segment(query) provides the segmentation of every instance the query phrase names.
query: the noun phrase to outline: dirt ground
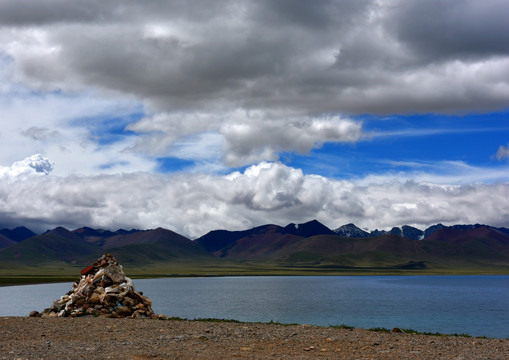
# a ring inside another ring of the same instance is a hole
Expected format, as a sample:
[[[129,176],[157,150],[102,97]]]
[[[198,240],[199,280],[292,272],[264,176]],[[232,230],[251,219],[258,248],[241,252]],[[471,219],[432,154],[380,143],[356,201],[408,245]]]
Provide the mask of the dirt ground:
[[[378,332],[356,329],[352,330],[300,325],[255,324],[251,323],[155,320],[149,319],[66,318],[0,317],[0,359],[209,359],[441,359],[509,359],[509,339],[484,339],[450,336],[436,336]]]

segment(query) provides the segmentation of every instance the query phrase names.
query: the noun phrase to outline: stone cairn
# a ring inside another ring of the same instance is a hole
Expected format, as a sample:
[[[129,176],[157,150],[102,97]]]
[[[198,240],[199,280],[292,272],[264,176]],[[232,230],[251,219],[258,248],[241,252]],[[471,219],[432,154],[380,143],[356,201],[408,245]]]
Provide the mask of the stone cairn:
[[[121,266],[111,254],[105,254],[92,265],[81,270],[81,278],[73,284],[73,289],[59,299],[53,302],[52,306],[41,313],[34,311],[30,312],[30,317],[59,317],[100,316],[116,318],[154,318],[165,319],[165,315],[156,315],[151,308],[152,301],[142,293],[135,290],[132,280],[126,276]]]

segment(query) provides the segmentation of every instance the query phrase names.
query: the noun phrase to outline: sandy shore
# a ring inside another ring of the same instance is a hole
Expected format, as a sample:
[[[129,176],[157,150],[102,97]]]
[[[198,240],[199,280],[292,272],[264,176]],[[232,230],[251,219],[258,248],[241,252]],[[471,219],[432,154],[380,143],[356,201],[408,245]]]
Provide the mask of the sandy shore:
[[[219,322],[155,320],[146,319],[68,318],[48,318],[6,317],[0,319],[0,359],[198,359],[458,359],[509,359],[509,339],[484,339],[450,336],[432,336],[377,332],[358,329],[351,330],[301,325],[286,325]]]

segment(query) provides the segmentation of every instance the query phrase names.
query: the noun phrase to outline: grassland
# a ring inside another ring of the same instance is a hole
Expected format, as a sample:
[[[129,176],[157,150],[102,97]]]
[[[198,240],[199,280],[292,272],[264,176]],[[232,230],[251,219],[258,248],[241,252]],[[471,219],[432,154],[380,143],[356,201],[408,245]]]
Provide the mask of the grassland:
[[[174,261],[148,264],[143,266],[134,264],[130,265],[124,265],[124,270],[129,277],[136,278],[182,277],[233,276],[300,276],[305,275],[312,276],[323,275],[327,276],[338,275],[468,275],[509,274],[509,266],[459,266],[455,263],[451,266],[438,265],[422,269],[411,269],[388,265],[384,266],[346,266],[315,264],[294,264],[270,262],[233,261],[221,259],[193,260],[179,259]],[[71,265],[61,262],[44,264],[36,267],[18,266],[0,268],[0,286],[58,282],[73,282],[79,277],[80,271],[85,265]]]

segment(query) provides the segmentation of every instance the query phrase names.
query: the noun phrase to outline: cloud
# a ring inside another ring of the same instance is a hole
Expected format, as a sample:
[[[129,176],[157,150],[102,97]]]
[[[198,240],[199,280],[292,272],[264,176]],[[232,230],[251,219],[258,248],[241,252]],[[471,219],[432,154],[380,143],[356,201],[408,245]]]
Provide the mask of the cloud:
[[[282,153],[308,154],[326,143],[354,143],[365,138],[448,133],[448,129],[419,126],[376,133],[366,135],[360,118],[373,113],[375,119],[384,114],[472,113],[506,109],[509,103],[509,55],[505,1],[496,0],[420,1],[416,0],[258,1],[239,0],[151,2],[90,0],[85,5],[65,0],[15,1],[0,0],[0,116],[2,120],[0,163],[0,206],[2,218],[42,227],[51,225],[121,227],[167,227],[193,237],[215,228],[240,229],[269,222],[282,224],[318,218],[332,228],[352,221],[363,227],[389,227],[405,224],[426,226],[436,222],[482,222],[503,226],[508,213],[506,169],[474,167],[460,161],[429,164],[419,160],[397,167],[395,171],[347,181],[312,175],[277,162]],[[185,159],[187,174],[157,175],[157,170],[171,163],[171,158]],[[496,155],[499,160],[507,157],[507,148],[502,145]],[[244,172],[230,172],[229,167],[248,166]],[[330,161],[335,168],[345,163]],[[31,154],[43,154],[34,160]]]
[[[507,167],[502,167],[486,168],[470,165],[462,161],[454,161],[444,160],[442,161],[380,161],[380,163],[385,163],[389,164],[396,169],[400,169],[377,174],[370,174],[361,179],[356,180],[356,184],[362,184],[366,185],[373,184],[380,184],[394,182],[406,182],[417,181],[421,183],[440,185],[457,184],[461,184],[465,185],[472,184],[491,184],[499,182],[507,182],[509,179]]]
[[[503,34],[509,32],[509,26],[503,14],[507,11],[507,3],[499,0],[493,0],[481,3],[469,0],[454,4],[443,1],[433,1],[424,3],[420,1],[404,1],[399,3],[397,7],[390,8],[386,21],[388,26],[402,42],[418,55],[432,61],[459,58],[481,58],[485,56],[507,56],[509,52],[509,46]]]
[[[184,8],[176,2],[140,6],[134,2],[93,2],[87,7],[71,5],[60,1],[46,1],[43,12],[25,11],[26,2],[2,2],[6,45],[3,50],[15,59],[19,75],[30,83],[65,89],[91,86],[144,98],[154,112],[200,109],[215,113],[220,107],[255,109],[297,109],[302,113],[315,115],[321,112],[358,113],[363,102],[368,110],[394,113],[411,111],[414,104],[418,111],[434,112],[440,97],[453,100],[448,111],[469,110],[474,102],[481,108],[495,108],[506,105],[507,92],[498,88],[499,100],[491,102],[467,82],[469,77],[475,77],[480,86],[488,88],[499,83],[503,76],[496,79],[475,76],[480,71],[485,73],[502,61],[502,68],[509,52],[504,36],[507,23],[503,16],[505,4],[495,0],[480,3],[466,0],[454,4],[438,1],[385,1],[381,2],[319,1],[312,6],[283,1],[277,3],[237,1],[214,2],[207,11],[207,21],[203,21],[205,8],[199,3],[191,3]],[[429,93],[423,84],[434,82],[441,78],[443,87],[433,88],[438,94]],[[463,103],[453,98],[459,90],[467,90]],[[393,95],[389,100],[383,96],[384,90]],[[76,33],[80,33],[80,41],[75,40]],[[444,74],[451,81],[443,82]],[[351,97],[358,99],[352,104]]]
[[[7,71],[13,67],[13,61],[0,57],[0,80],[0,117],[2,121],[2,128],[0,132],[0,140],[2,147],[0,154],[0,166],[8,167],[21,158],[39,153],[52,160],[57,164],[52,171],[54,175],[85,174],[95,174],[99,172],[136,171],[152,171],[156,166],[156,161],[126,150],[134,145],[134,135],[123,129],[125,124],[139,119],[139,103],[130,99],[115,97],[102,97],[92,92],[71,93],[51,92],[33,92],[15,80],[14,73]]]
[[[41,91],[95,91],[107,96],[120,96],[141,101],[146,116],[127,127],[143,136],[130,150],[164,156],[180,138],[205,133],[218,133],[224,136],[224,159],[228,165],[252,163],[259,160],[276,160],[280,151],[306,152],[326,141],[355,141],[358,130],[354,126],[338,136],[327,137],[313,129],[317,122],[331,122],[331,114],[341,114],[345,119],[364,114],[483,112],[505,108],[509,102],[509,49],[504,35],[509,29],[504,17],[506,5],[500,0],[446,2],[438,0],[426,1],[315,1],[313,5],[284,1],[216,1],[205,4],[198,2],[152,2],[142,5],[135,1],[111,2],[91,1],[85,6],[60,0],[46,0],[35,3],[24,1],[0,1],[0,51],[11,59],[15,78],[26,86]],[[233,122],[239,113],[263,113],[256,121]],[[262,144],[255,146],[252,135],[239,139],[245,130],[264,135]],[[290,133],[299,134],[294,144],[287,140]]]
[[[33,126],[21,132],[23,136],[25,136],[33,139],[34,140],[44,141],[52,139],[59,136],[60,134],[57,130],[53,130],[46,128],[42,128]]]
[[[509,144],[505,147],[501,145],[497,151],[497,152],[495,155],[495,156],[499,161],[505,159],[509,159]]]
[[[175,145],[180,148],[179,155],[183,158],[198,158],[186,155],[176,135],[188,136],[196,132],[203,131],[200,137],[209,139],[213,138],[222,145],[224,162],[229,166],[241,166],[255,163],[265,160],[279,160],[279,152],[286,151],[307,154],[311,149],[319,147],[326,142],[355,142],[362,136],[362,122],[336,116],[323,116],[312,118],[305,116],[296,117],[283,113],[266,113],[262,111],[245,111],[238,108],[236,111],[226,112],[220,116],[200,112],[171,114],[167,113],[158,114],[152,117],[146,117],[135,123],[128,125],[127,129],[142,134],[133,150],[160,156],[170,153],[175,153]],[[187,151],[197,153],[188,147]]]
[[[504,226],[509,212],[509,206],[505,200],[509,195],[508,183],[478,184],[436,184],[411,181],[394,181],[364,184],[360,182],[330,179],[321,176],[305,174],[300,170],[277,163],[263,162],[249,167],[244,171],[221,175],[191,174],[158,175],[139,172],[127,174],[59,177],[55,176],[33,176],[12,182],[0,181],[0,209],[10,224],[34,225],[36,230],[62,225],[73,228],[85,225],[115,229],[121,227],[153,228],[161,226],[191,237],[198,237],[211,230],[223,228],[237,230],[268,223],[284,225],[291,222],[303,222],[315,218],[332,228],[351,222],[370,229],[408,224],[423,228],[435,223],[482,223]],[[21,163],[31,163],[31,159]]]
[[[87,21],[99,20],[99,4],[95,1],[91,1],[86,4],[75,4],[59,0],[48,0],[39,2],[35,2],[28,0],[21,0],[11,4],[7,1],[0,2],[0,21],[6,25],[38,25],[64,22]],[[58,7],[58,11],[54,10]]]
[[[54,163],[40,154],[35,154],[20,161],[13,163],[11,167],[0,167],[0,178],[5,178],[9,179],[21,177],[25,177],[33,175],[48,175],[53,169]]]
[[[271,121],[261,116],[251,116],[248,122],[225,122],[221,129],[225,139],[225,160],[226,164],[234,166],[244,165],[265,160],[278,160],[278,154],[283,151],[295,151],[306,155],[311,149],[319,147],[326,142],[356,142],[362,134],[362,123],[338,117],[304,118]]]

